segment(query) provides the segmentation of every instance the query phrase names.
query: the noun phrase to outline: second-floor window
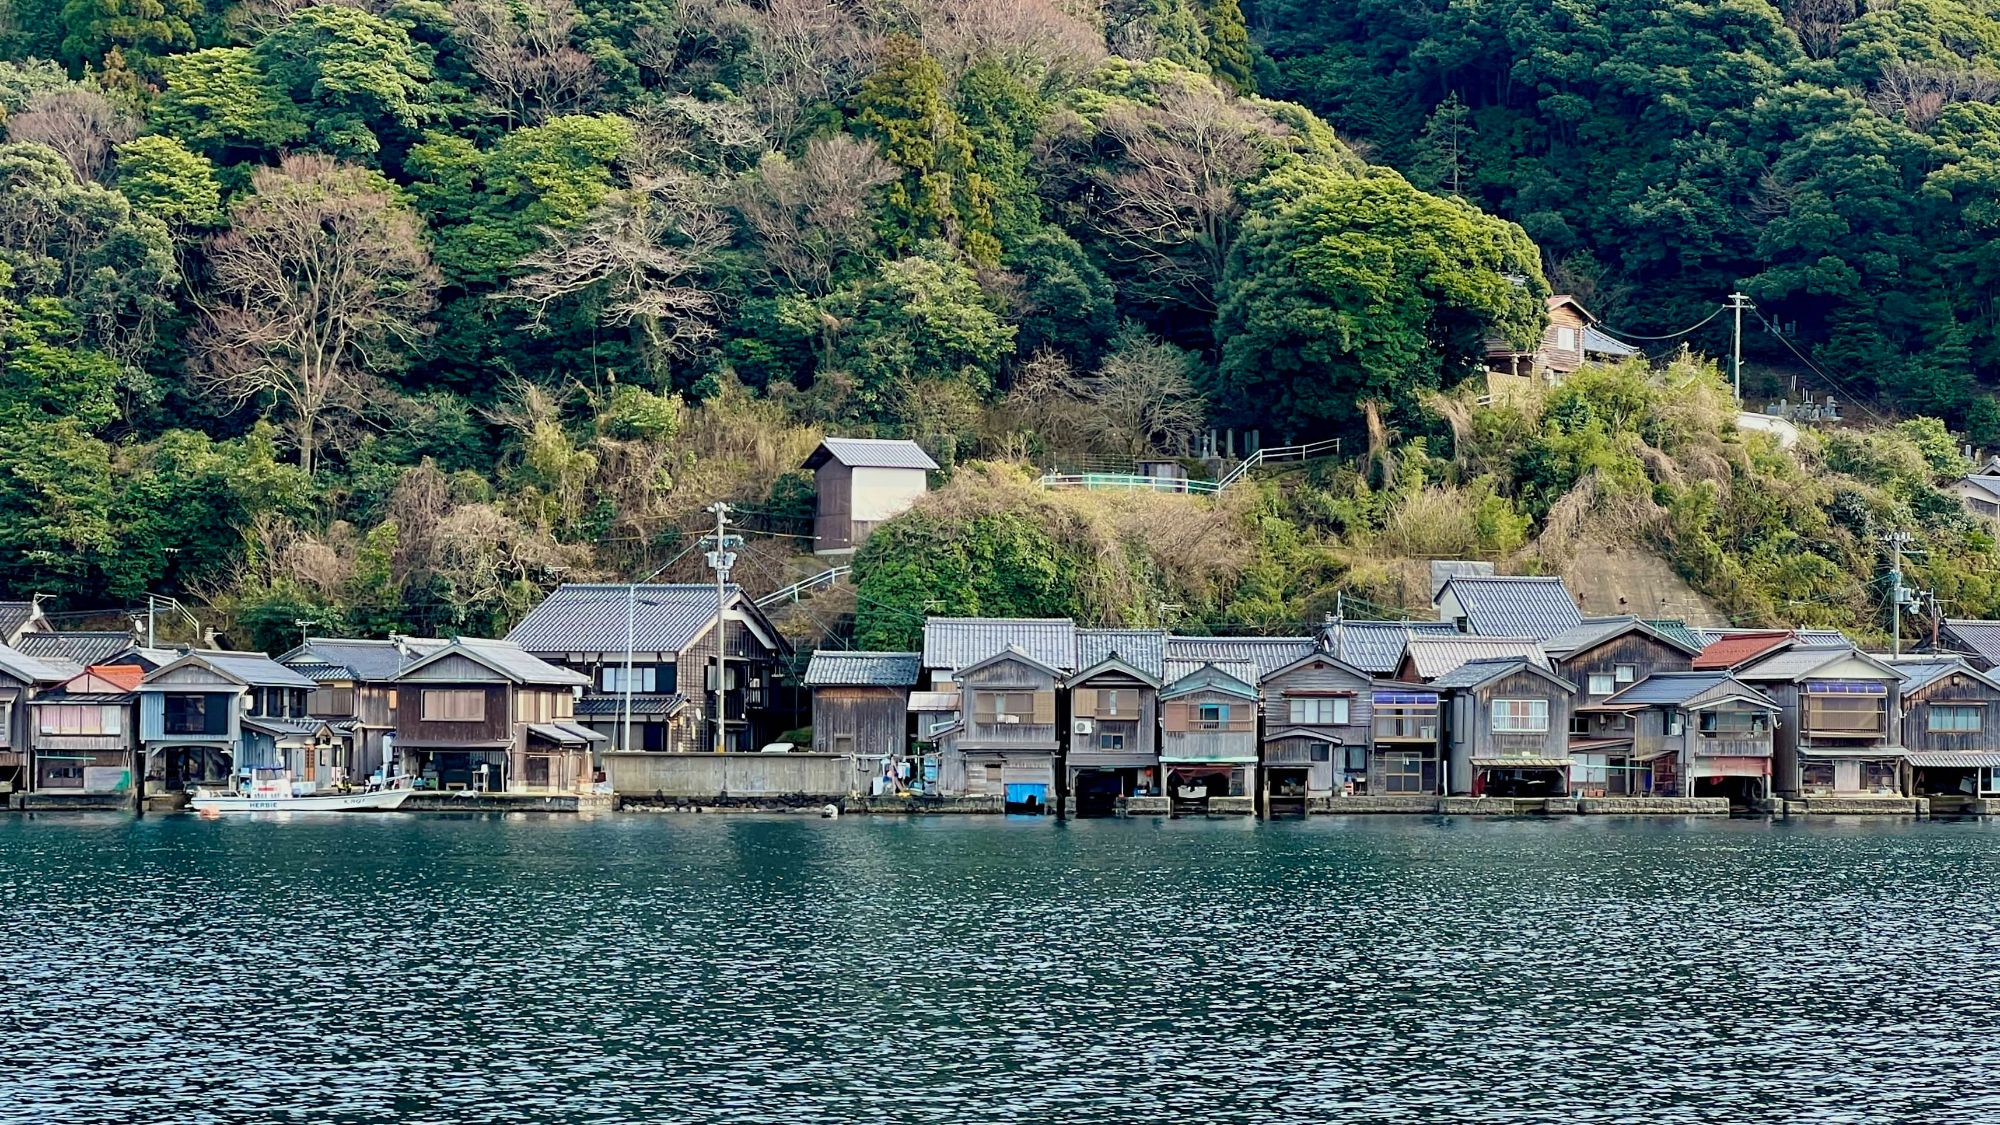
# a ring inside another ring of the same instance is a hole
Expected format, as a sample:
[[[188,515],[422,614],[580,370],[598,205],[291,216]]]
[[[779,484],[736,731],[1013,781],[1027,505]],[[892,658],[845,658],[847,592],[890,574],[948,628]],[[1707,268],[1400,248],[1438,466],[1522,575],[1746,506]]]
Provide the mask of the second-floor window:
[[[1619,664],[1614,666],[1614,680],[1621,685],[1628,685],[1634,683],[1636,679],[1636,664]]]
[[[125,707],[113,705],[52,705],[37,708],[40,733],[48,735],[119,735],[125,732]]]
[[[975,718],[980,722],[1008,725],[1034,724],[1035,692],[977,692],[976,697]]]
[[[218,696],[212,699],[204,694],[168,694],[163,697],[164,733],[171,735],[227,734],[227,718],[226,706],[232,697]]]
[[[420,716],[423,721],[480,722],[485,720],[485,692],[475,689],[427,689],[422,692]]]
[[[1769,718],[1765,713],[1744,711],[1704,711],[1699,714],[1699,730],[1702,735],[1713,737],[1738,738],[1767,733],[1769,729]]]
[[[600,689],[606,692],[624,692],[629,681],[631,691],[638,693],[653,693],[657,691],[658,671],[654,665],[636,665],[629,669],[620,664],[603,666],[599,671]]]
[[[1927,726],[1929,731],[1963,733],[1980,732],[1983,728],[1983,708],[1978,706],[1933,704],[1929,709]]]
[[[1802,726],[1805,731],[1834,735],[1865,736],[1885,734],[1887,721],[1887,685],[1873,682],[1808,682],[1802,704]]]
[[[1098,749],[1106,751],[1123,751],[1126,747],[1126,734],[1118,732],[1101,732],[1098,737]]]
[[[1216,730],[1225,728],[1229,723],[1230,705],[1221,703],[1204,703],[1198,705],[1196,720],[1197,729]]]
[[[1349,700],[1345,698],[1324,698],[1297,698],[1289,700],[1289,711],[1290,723],[1303,725],[1345,725],[1349,720]]]
[[[1497,733],[1546,733],[1549,729],[1549,701],[1542,699],[1495,699],[1491,705],[1492,730]]]
[[[1588,677],[1587,691],[1591,696],[1608,696],[1618,690],[1612,674],[1594,673]]]

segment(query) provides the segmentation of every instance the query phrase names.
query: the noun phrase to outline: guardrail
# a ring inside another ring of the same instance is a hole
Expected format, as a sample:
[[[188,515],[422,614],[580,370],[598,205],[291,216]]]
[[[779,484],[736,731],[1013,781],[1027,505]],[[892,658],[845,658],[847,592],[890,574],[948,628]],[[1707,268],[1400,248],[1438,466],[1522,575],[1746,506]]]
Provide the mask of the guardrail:
[[[1342,445],[1339,438],[1294,445],[1260,448],[1247,456],[1218,481],[1208,481],[1108,472],[1054,473],[1043,475],[1038,482],[1044,488],[1120,489],[1210,495],[1218,494],[1240,480],[1252,469],[1266,464],[1303,461],[1338,454]]]
[[[755,599],[756,606],[762,610],[788,601],[797,602],[803,594],[835,585],[852,570],[851,565],[838,565]]]
[[[1223,490],[1243,477],[1253,468],[1266,464],[1308,460],[1320,457],[1338,455],[1341,444],[1339,438],[1287,446],[1261,448],[1253,452],[1217,482],[1217,491]]]

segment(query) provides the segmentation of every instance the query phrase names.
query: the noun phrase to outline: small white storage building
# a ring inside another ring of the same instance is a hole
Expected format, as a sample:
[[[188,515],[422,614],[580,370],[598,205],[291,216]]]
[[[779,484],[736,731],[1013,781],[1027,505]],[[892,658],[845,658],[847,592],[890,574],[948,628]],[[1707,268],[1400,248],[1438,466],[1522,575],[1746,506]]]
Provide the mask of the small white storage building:
[[[822,554],[852,553],[876,525],[908,510],[928,489],[928,473],[939,467],[914,441],[902,440],[828,437],[803,464],[816,474],[815,552]]]

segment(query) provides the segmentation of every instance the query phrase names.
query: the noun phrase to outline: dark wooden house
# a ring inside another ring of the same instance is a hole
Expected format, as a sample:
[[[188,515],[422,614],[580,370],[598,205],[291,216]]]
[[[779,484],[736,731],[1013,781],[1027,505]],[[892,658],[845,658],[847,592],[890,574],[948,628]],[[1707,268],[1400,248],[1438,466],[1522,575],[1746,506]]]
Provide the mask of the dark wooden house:
[[[1160,794],[1158,740],[1161,645],[1155,641],[1129,657],[1113,646],[1063,683],[1069,700],[1070,731],[1064,761],[1065,789],[1072,811],[1081,816],[1107,815],[1119,810],[1127,798]]]
[[[1310,799],[1371,792],[1371,732],[1373,717],[1373,680],[1369,674],[1317,647],[1302,657],[1262,675],[1257,685],[1261,699],[1262,737],[1261,741],[1262,783],[1266,815],[1303,814]]]
[[[438,789],[575,794],[587,790],[593,779],[592,752],[606,737],[573,721],[577,695],[592,682],[585,674],[541,660],[510,642],[461,638],[406,665],[396,677],[396,749],[403,771]]]
[[[1572,733],[1572,787],[1576,795],[1691,797],[1726,797],[1736,806],[1755,807],[1769,799],[1774,735],[1780,709],[1776,701],[1723,671],[1657,672],[1605,699],[1579,704],[1574,714],[1586,733]]]
[[[602,749],[624,751],[701,752],[715,749],[715,684],[723,680],[723,749],[750,753],[798,724],[799,715],[779,684],[792,647],[749,596],[733,584],[724,587],[720,604],[713,584],[567,584],[552,591],[506,638],[537,657],[584,674],[589,686],[575,708],[578,722],[605,736]],[[723,622],[720,668],[716,625],[719,614]]]
[[[1176,811],[1254,813],[1257,799],[1259,743],[1257,668],[1244,663],[1188,663],[1168,660],[1165,683],[1160,695],[1162,714],[1160,759],[1168,794]]]
[[[1429,684],[1444,697],[1444,732],[1449,792],[1453,795],[1494,796],[1560,796],[1568,793],[1570,766],[1568,732],[1575,685],[1537,663],[1523,658],[1470,660]]]
[[[937,732],[942,762],[941,784],[943,792],[1002,798],[1009,811],[1048,813],[1056,793],[1056,763],[1063,746],[1057,723],[1057,694],[1063,672],[1010,644],[992,655],[955,670],[953,681],[960,694],[959,719]]]
[[[34,765],[33,789],[38,792],[103,794],[136,792],[143,772],[138,750],[135,692],[144,672],[132,666],[94,666],[35,696],[28,706]]]
[[[1907,794],[1906,753],[1901,744],[1901,675],[1895,668],[1852,647],[1796,643],[1734,670],[1736,678],[1770,696],[1781,708],[1774,743],[1772,786],[1779,797],[1898,797]]]
[[[821,650],[814,652],[803,679],[812,696],[812,751],[853,756],[859,763],[857,774],[866,778],[884,777],[895,783],[905,781],[910,737],[909,697],[921,674],[919,653]]]
[[[308,717],[329,724],[336,737],[334,768],[339,775],[357,783],[384,769],[392,757],[389,751],[396,728],[396,678],[405,666],[446,646],[443,640],[396,637],[387,639],[313,638],[278,658],[279,662],[315,683],[307,704]]]
[[[1931,798],[1933,813],[1954,811],[1976,801],[2000,799],[2000,680],[1955,656],[1929,656],[1892,661],[1892,666],[1902,674],[1902,743],[1907,752],[1912,795]]]
[[[876,525],[908,510],[928,489],[928,473],[939,467],[914,441],[829,437],[808,457],[803,467],[815,473],[816,503],[814,527],[815,551],[824,554],[849,554],[863,542]]]
[[[0,644],[0,795],[35,788],[36,774],[41,771],[32,758],[32,718],[29,704],[38,692],[60,684],[75,674],[77,669],[28,656],[8,645]],[[81,765],[66,763],[60,767],[66,780],[71,766],[76,765],[76,780],[82,781]]]

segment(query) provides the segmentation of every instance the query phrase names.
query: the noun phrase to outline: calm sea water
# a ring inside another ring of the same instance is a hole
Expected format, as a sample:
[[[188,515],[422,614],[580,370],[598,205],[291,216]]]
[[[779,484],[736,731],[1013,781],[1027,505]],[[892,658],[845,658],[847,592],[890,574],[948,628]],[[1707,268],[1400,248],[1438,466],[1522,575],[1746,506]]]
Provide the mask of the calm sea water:
[[[1329,819],[1293,824],[860,819],[423,817],[222,821],[0,816],[0,1122],[1376,1122],[2000,1121],[2000,829],[1946,824]]]

